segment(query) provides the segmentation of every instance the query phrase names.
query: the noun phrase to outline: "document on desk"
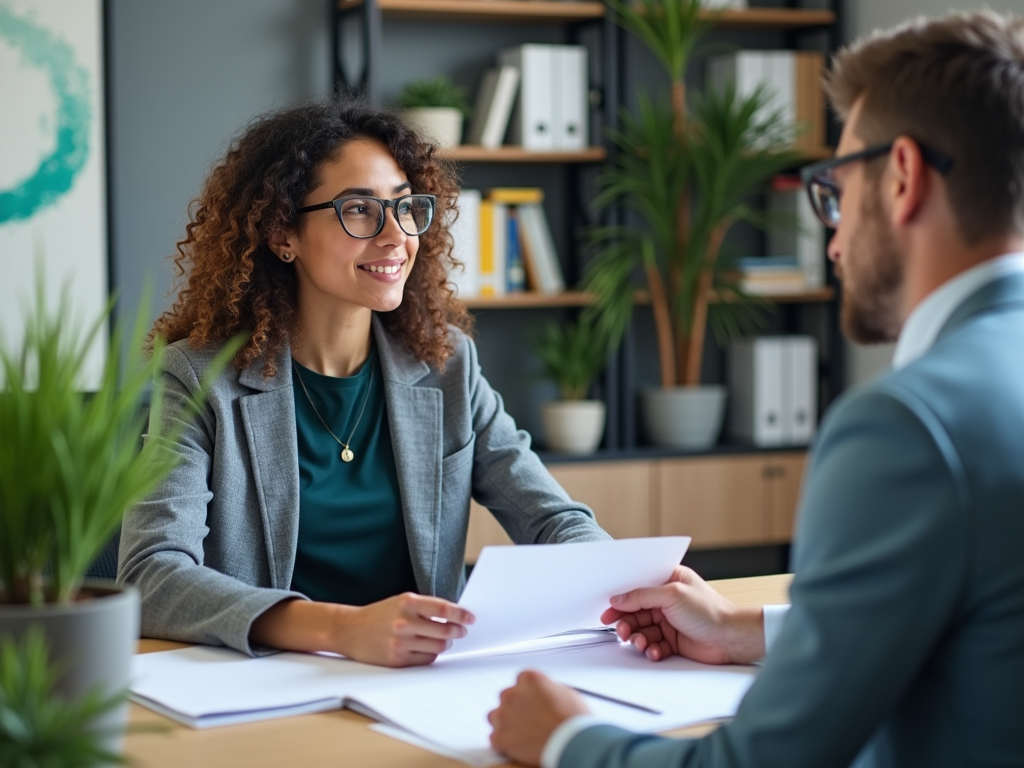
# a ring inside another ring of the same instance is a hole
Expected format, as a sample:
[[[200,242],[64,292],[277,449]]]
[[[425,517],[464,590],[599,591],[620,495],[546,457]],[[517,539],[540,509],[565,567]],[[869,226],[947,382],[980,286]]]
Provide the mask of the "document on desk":
[[[518,673],[526,668],[539,669],[560,682],[582,690],[593,712],[611,723],[641,731],[658,731],[732,715],[756,674],[753,667],[713,667],[675,658],[653,664],[630,647],[622,647],[613,631],[579,629],[596,625],[611,596],[635,588],[663,584],[684,553],[689,540],[685,536],[574,544],[485,548],[460,602],[478,617],[467,636],[430,666],[399,669],[376,667],[329,654],[283,653],[255,659],[224,648],[197,647],[135,656],[130,698],[192,727],[201,728],[348,707],[377,719],[394,735],[396,727],[411,740],[474,765],[485,766],[501,761],[489,747],[487,713],[497,706],[501,690],[513,684]]]
[[[599,626],[599,616],[609,605],[610,597],[636,588],[657,586],[665,582],[682,559],[690,542],[690,537],[672,536],[561,544],[490,546],[483,549],[458,604],[474,613],[476,622],[468,627],[467,637],[453,641],[449,654],[477,651],[574,630]]]
[[[512,685],[522,669],[538,669],[559,682],[601,695],[584,697],[592,712],[607,722],[635,730],[655,732],[732,715],[756,674],[755,667],[716,667],[674,657],[655,664],[605,632],[589,636],[589,643],[504,653],[440,659],[432,666],[391,670],[324,655],[285,653],[256,659],[222,648],[197,647],[136,656],[130,698],[192,727],[201,728],[348,707],[385,724],[385,732],[398,736],[397,728],[412,742],[478,767],[502,761],[490,748],[487,713],[498,705],[500,691]]]

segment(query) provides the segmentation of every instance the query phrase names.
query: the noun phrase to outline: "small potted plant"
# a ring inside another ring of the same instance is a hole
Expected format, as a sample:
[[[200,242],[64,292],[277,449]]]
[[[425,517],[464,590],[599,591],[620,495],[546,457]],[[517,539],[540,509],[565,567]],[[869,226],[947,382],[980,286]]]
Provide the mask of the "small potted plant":
[[[433,78],[414,81],[406,85],[399,98],[399,103],[410,125],[417,129],[425,138],[434,142],[441,148],[455,148],[461,143],[463,120],[469,113],[466,93],[466,89],[457,86],[446,76],[438,76]]]
[[[64,768],[86,768],[122,764],[123,758],[107,746],[110,741],[116,741],[122,731],[109,732],[97,727],[97,721],[117,710],[124,700],[123,690],[106,696],[99,688],[77,698],[68,698],[59,691],[60,664],[51,662],[45,638],[41,631],[33,629],[19,641],[0,635],[0,764],[6,768],[42,768],[48,766]]]
[[[732,87],[695,96],[692,115],[688,115],[684,75],[694,48],[709,26],[700,0],[610,0],[619,22],[644,42],[664,65],[671,80],[670,100],[654,100],[641,93],[637,115],[622,110],[622,129],[611,134],[619,150],[614,166],[601,177],[600,203],[623,202],[636,214],[628,225],[593,229],[591,241],[597,252],[584,279],[584,289],[597,293],[600,322],[618,340],[630,322],[636,288],[645,288],[653,309],[660,369],[660,386],[641,391],[642,420],[649,440],[659,446],[701,450],[716,442],[724,415],[725,387],[700,384],[704,342],[708,326],[722,342],[753,328],[760,319],[760,301],[744,293],[722,251],[723,239],[734,224],[742,220],[762,227],[766,222],[746,201],[798,158],[790,149],[794,129],[777,114],[765,112],[771,95],[763,88],[743,97]],[[634,281],[635,274],[644,276],[641,286]]]
[[[607,363],[610,341],[596,321],[592,310],[583,310],[575,321],[563,324],[551,322],[544,325],[534,339],[534,349],[542,364],[545,377],[555,382],[563,399],[545,403],[542,407],[542,418],[547,446],[553,451],[576,454],[587,454],[595,451],[603,437],[606,415],[606,405],[600,400],[587,399],[592,383]]]
[[[164,390],[157,374],[162,364],[162,346],[158,339],[150,359],[123,359],[124,334],[119,324],[113,335],[97,390],[86,395],[81,390],[87,352],[105,330],[112,304],[84,331],[69,315],[66,294],[57,313],[48,315],[41,278],[20,344],[13,349],[0,342],[0,640],[21,637],[34,628],[41,630],[53,659],[64,665],[55,686],[70,700],[97,689],[104,697],[127,688],[131,658],[137,647],[139,624],[137,591],[106,581],[84,582],[84,573],[119,527],[125,510],[150,493],[178,461],[172,446],[178,433],[163,434],[155,422],[141,449],[139,445],[145,423],[144,402],[148,389],[153,408],[159,412]],[[143,302],[131,334],[130,347],[141,351],[149,312]],[[98,727],[111,732],[127,715],[125,706],[105,713]],[[200,402],[183,403],[182,424],[197,412]],[[218,371],[236,350],[236,345],[216,362]]]

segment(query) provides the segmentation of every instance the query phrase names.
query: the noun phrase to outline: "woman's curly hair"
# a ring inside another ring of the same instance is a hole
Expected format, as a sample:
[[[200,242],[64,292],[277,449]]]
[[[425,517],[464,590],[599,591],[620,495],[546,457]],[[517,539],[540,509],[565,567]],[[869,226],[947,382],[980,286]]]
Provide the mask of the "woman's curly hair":
[[[294,265],[281,262],[270,249],[267,239],[274,230],[299,229],[297,212],[308,192],[320,183],[319,170],[346,142],[364,137],[384,143],[416,192],[438,197],[434,226],[424,234],[399,307],[380,315],[388,331],[400,338],[418,359],[442,368],[453,351],[449,337],[449,323],[469,333],[473,319],[453,294],[447,274],[454,265],[449,227],[455,213],[459,187],[453,168],[436,156],[436,147],[422,140],[392,111],[356,101],[312,104],[270,113],[255,120],[234,143],[207,179],[199,198],[190,205],[191,219],[174,260],[178,279],[188,275],[171,309],[158,318],[149,337],[162,336],[170,343],[187,338],[194,349],[244,333],[251,335],[233,362],[242,370],[262,356],[264,377],[274,376],[276,355],[298,330],[297,281]]]

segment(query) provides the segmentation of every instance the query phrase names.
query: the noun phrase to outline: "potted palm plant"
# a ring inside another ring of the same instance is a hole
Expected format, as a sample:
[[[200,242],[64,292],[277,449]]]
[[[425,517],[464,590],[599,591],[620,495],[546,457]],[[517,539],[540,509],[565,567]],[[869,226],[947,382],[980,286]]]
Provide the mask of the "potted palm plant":
[[[0,638],[21,638],[34,627],[43,633],[52,658],[64,665],[55,687],[71,700],[96,689],[104,697],[127,688],[130,662],[138,637],[138,597],[135,591],[106,581],[84,582],[84,573],[119,527],[124,510],[151,492],[178,460],[172,445],[179,435],[163,433],[155,422],[143,447],[139,447],[145,419],[143,407],[147,389],[155,412],[159,412],[164,390],[156,374],[162,365],[162,348],[159,339],[149,360],[125,360],[122,353],[124,334],[120,326],[115,330],[97,390],[87,396],[80,391],[87,353],[106,327],[111,306],[84,331],[71,320],[66,294],[58,312],[49,315],[40,278],[33,309],[27,315],[24,334],[16,351],[0,343],[0,530]],[[130,348],[141,350],[149,311],[141,307],[131,335]],[[96,713],[104,720],[96,726],[112,732],[126,714],[125,707]],[[199,402],[183,403],[182,425],[199,409]],[[237,347],[217,361],[218,370]]]
[[[460,145],[464,118],[469,114],[465,89],[455,85],[450,79],[444,76],[438,76],[434,78],[414,81],[406,86],[399,97],[399,102],[409,123],[441,148],[452,148]]]
[[[542,418],[547,446],[553,451],[577,454],[591,453],[598,447],[604,432],[607,406],[600,400],[587,399],[591,385],[607,362],[610,344],[602,328],[595,320],[593,311],[584,310],[573,322],[562,324],[551,322],[544,325],[534,339],[534,349],[542,364],[545,377],[555,382],[561,394],[561,400],[548,402],[542,406]]]
[[[602,176],[599,203],[608,204],[622,200],[633,213],[637,224],[596,228],[591,235],[596,251],[583,285],[597,294],[600,321],[612,337],[618,340],[631,319],[638,272],[652,304],[660,368],[660,387],[641,392],[642,415],[648,438],[657,445],[695,449],[707,447],[717,439],[724,413],[725,389],[719,386],[700,386],[703,349],[708,326],[723,341],[748,329],[759,321],[759,301],[741,291],[722,254],[723,239],[734,224],[743,220],[763,227],[764,220],[746,201],[775,175],[797,161],[791,148],[793,130],[778,114],[765,111],[771,95],[763,89],[742,97],[733,86],[696,95],[689,115],[684,77],[694,48],[711,24],[699,0],[641,0],[635,4],[611,0],[619,22],[644,42],[664,66],[671,81],[669,102],[641,95],[636,116],[623,109],[621,129],[611,135],[619,150],[613,167]]]

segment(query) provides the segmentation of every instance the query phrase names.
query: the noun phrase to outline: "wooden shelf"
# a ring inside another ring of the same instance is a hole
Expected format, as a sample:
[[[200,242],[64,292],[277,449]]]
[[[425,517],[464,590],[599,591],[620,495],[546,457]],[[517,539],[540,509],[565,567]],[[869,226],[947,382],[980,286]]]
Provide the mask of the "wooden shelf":
[[[382,12],[387,17],[402,19],[446,21],[550,23],[570,23],[604,18],[607,9],[603,2],[568,2],[557,0],[376,0]],[[832,11],[786,8],[751,8],[738,10],[705,11],[703,16],[725,29],[801,29],[830,26],[835,23],[835,15]],[[340,11],[354,10],[362,6],[365,0],[338,0],[337,6]]]
[[[705,11],[702,15],[706,18],[716,21],[716,26],[727,29],[802,29],[816,27],[826,27],[835,24],[835,15],[832,11],[785,8],[749,8],[745,9],[714,11]]]
[[[559,294],[544,294],[532,291],[524,292],[492,297],[477,297],[464,299],[464,304],[470,309],[516,309],[539,308],[563,308],[587,306],[594,303],[594,294],[570,291]],[[830,286],[815,290],[766,296],[760,296],[771,303],[825,303],[833,300],[836,292]],[[645,291],[637,291],[635,300],[638,305],[646,305],[650,303],[649,297]]]
[[[604,2],[568,2],[553,0],[376,0],[385,16],[402,19],[447,21],[568,23],[603,18],[605,14]],[[341,11],[354,9],[363,5],[363,0],[339,0],[337,8]]]
[[[443,150],[441,154],[446,159],[462,162],[507,163],[592,163],[604,161],[608,156],[605,147],[592,147],[577,151],[552,151],[546,152],[526,150],[517,146],[503,146],[493,150],[476,145],[464,145],[451,149]],[[521,0],[526,3],[533,0]],[[454,2],[467,0],[451,0]]]

